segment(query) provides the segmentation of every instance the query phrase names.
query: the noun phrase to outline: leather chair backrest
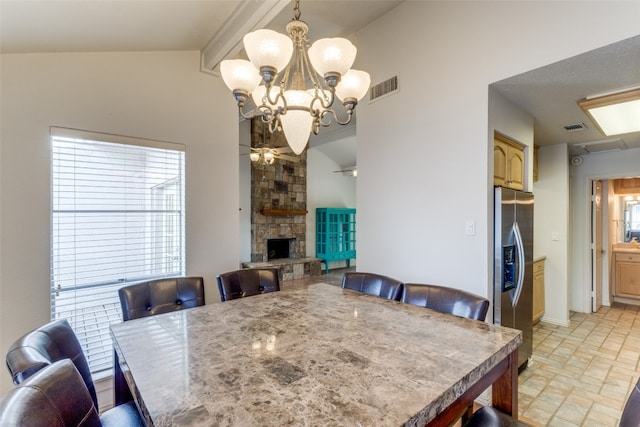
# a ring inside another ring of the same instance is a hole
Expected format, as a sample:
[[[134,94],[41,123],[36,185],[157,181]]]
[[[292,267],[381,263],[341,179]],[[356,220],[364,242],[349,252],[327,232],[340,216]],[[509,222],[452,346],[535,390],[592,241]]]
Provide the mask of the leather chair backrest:
[[[279,291],[280,289],[279,273],[277,268],[253,268],[249,269],[242,269],[221,274],[217,276],[217,281],[220,294],[220,298],[222,302],[234,299],[270,292]]]
[[[620,421],[619,427],[636,427],[640,426],[640,378],[636,383],[624,407]]]
[[[402,282],[392,278],[374,273],[358,272],[348,272],[343,275],[342,288],[362,292],[370,295],[377,296],[397,301],[401,298],[403,286]]]
[[[60,360],[67,359],[71,360],[80,374],[91,397],[96,407],[98,407],[97,397],[89,366],[81,346],[74,332],[66,319],[60,319],[49,323],[26,334],[17,340],[9,347],[6,357],[6,363],[15,385],[20,384],[40,370],[49,365]]]
[[[59,427],[73,426],[86,427],[98,427],[102,426],[96,407],[86,387],[82,378],[72,362],[68,359],[63,359],[45,367],[8,393],[0,403],[0,426]]]
[[[405,284],[402,295],[401,302],[428,308],[441,312],[455,315],[481,321],[485,320],[489,305],[489,300],[471,293],[457,289],[442,286],[423,284]]]
[[[205,304],[203,277],[176,277],[151,280],[123,287],[119,291],[119,295],[124,321],[200,306]]]

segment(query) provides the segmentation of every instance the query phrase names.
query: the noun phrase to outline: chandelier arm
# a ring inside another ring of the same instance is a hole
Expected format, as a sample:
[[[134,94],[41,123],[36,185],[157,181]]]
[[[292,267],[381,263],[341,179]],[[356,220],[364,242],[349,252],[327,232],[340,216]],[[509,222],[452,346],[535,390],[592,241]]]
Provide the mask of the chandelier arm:
[[[332,121],[330,117],[328,121],[325,122],[325,116],[329,116],[329,115],[333,116],[333,121],[340,125],[346,125],[350,123],[352,119],[353,113],[353,109],[347,108],[347,118],[343,121],[340,120],[337,113],[332,109],[326,109],[321,112],[319,116],[320,120],[319,121],[322,126],[326,127],[330,125]]]
[[[335,100],[335,89],[325,90],[321,87],[315,87],[315,93],[311,103],[312,108],[317,107],[313,105],[317,102],[319,102],[320,106],[323,110],[330,110]],[[329,92],[329,96],[327,97],[325,92]]]
[[[254,111],[247,113],[244,110],[244,105],[246,104],[242,103],[243,104],[238,103],[238,110],[239,114],[243,119],[247,119],[247,120],[251,119],[255,116],[255,112]]]
[[[283,92],[283,88],[281,85],[279,90],[275,96],[274,100],[271,99],[271,93],[272,85],[266,87],[265,94],[262,99],[262,106],[268,108],[272,113],[275,109],[271,107],[276,107],[277,110],[282,107],[277,107],[278,101],[282,101],[284,110],[286,111],[287,103]]]
[[[280,121],[279,117],[277,112],[269,121],[265,121],[266,124],[268,124],[270,133],[274,133],[275,132],[281,128]]]

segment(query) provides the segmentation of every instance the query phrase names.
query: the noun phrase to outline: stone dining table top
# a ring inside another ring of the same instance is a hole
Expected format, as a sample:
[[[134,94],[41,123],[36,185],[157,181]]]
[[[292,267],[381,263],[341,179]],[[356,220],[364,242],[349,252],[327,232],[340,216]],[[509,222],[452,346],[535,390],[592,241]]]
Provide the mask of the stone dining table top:
[[[129,321],[111,326],[115,349],[128,384],[149,424],[165,426],[424,426],[495,365],[515,350],[522,340],[520,331],[440,313],[427,309],[367,295],[326,284],[316,284],[305,288],[270,293]]]

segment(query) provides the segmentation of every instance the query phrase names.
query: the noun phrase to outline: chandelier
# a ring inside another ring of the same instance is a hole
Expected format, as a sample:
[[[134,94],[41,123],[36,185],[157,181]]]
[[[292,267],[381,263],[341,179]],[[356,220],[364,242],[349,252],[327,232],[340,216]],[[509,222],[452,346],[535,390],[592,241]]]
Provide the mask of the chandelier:
[[[263,29],[246,34],[243,39],[244,47],[250,61],[238,59],[221,61],[221,73],[224,81],[236,99],[240,115],[246,119],[259,115],[271,132],[282,129],[289,145],[295,154],[302,154],[311,132],[317,135],[321,126],[329,126],[332,120],[341,125],[349,124],[358,101],[366,94],[370,84],[369,73],[351,68],[358,50],[351,42],[343,38],[327,38],[318,40],[309,47],[307,35],[309,27],[300,17],[299,0],[295,0],[294,17],[286,26],[287,36],[271,30]],[[346,117],[341,118],[332,108],[336,97],[340,99],[346,111]],[[245,105],[250,95],[257,108],[249,113],[245,112]]]

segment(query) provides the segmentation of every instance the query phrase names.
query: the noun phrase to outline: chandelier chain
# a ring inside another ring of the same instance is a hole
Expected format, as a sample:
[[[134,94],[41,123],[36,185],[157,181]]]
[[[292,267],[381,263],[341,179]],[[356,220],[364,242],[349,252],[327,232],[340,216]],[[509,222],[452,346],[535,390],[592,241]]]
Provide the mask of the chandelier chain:
[[[295,1],[294,10],[294,20],[300,20],[301,14],[301,12],[299,4],[299,0],[297,0]]]

